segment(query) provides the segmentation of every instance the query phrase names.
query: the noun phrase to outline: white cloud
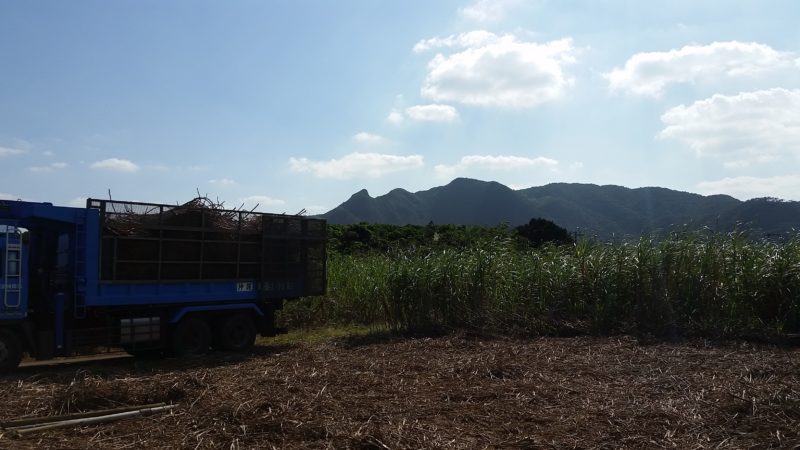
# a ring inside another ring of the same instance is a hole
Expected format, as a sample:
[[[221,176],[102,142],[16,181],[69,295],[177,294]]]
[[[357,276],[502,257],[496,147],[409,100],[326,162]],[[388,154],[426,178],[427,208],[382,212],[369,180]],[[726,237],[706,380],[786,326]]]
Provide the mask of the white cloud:
[[[570,39],[563,39],[542,44],[522,41],[512,35],[499,36],[486,32],[473,32],[460,35],[422,41],[414,48],[453,47],[464,47],[459,51],[446,55],[439,53],[428,63],[428,73],[421,88],[421,96],[440,102],[456,102],[473,105],[515,108],[530,108],[558,98],[573,81],[564,71],[564,66],[575,61],[575,50]]]
[[[223,186],[228,186],[235,185],[237,181],[227,178],[222,178],[218,179],[213,179],[209,180],[209,183],[214,185]]]
[[[45,156],[49,156],[48,157],[54,156],[54,152],[48,150],[41,153]]]
[[[128,160],[115,158],[111,158],[100,161],[93,163],[90,167],[94,169],[98,169],[132,173],[137,171],[141,168],[134,163]]]
[[[518,3],[520,0],[477,0],[472,4],[458,10],[459,16],[468,19],[481,22],[495,22],[503,19],[506,15],[510,7]]]
[[[749,176],[729,177],[714,181],[705,181],[698,184],[698,189],[703,193],[708,195],[713,194],[725,194],[744,199],[759,197],[776,197],[789,200],[800,200],[800,175],[783,175],[768,177],[759,177]]]
[[[264,207],[277,206],[285,205],[286,201],[263,195],[253,195],[242,198],[237,201],[237,208],[240,204],[243,209],[250,210],[256,209],[260,210]]]
[[[33,172],[44,173],[50,173],[62,169],[66,168],[69,164],[62,162],[57,162],[42,166],[33,166],[28,169]]]
[[[529,183],[518,184],[514,183],[510,183],[506,186],[513,190],[519,190],[526,189],[532,187]]]
[[[538,168],[547,168],[553,170],[558,166],[558,161],[550,158],[542,157],[531,158],[516,156],[494,155],[468,155],[461,158],[461,159],[456,165],[436,165],[434,169],[435,175],[440,178],[448,179],[468,170],[476,169],[503,171]]]
[[[386,141],[386,139],[378,135],[365,132],[360,132],[355,134],[353,138],[359,143],[368,144],[376,144],[381,143]]]
[[[422,155],[403,156],[386,154],[353,152],[339,159],[332,159],[328,161],[315,161],[304,158],[290,158],[289,162],[291,170],[298,172],[305,172],[310,173],[319,178],[331,178],[343,180],[363,175],[369,177],[375,178],[391,173],[421,168],[424,164]]]
[[[459,115],[456,108],[448,105],[436,104],[429,104],[425,105],[418,105],[410,107],[405,110],[407,117],[413,120],[422,121],[438,121],[451,122],[457,119]]]
[[[85,207],[86,203],[87,197],[75,197],[67,202],[67,206],[74,207]]]
[[[706,45],[690,45],[664,52],[652,52],[638,53],[629,58],[623,68],[616,68],[606,75],[611,90],[625,91],[635,94],[656,97],[660,96],[667,85],[675,83],[692,83],[704,81],[716,82],[725,77],[744,77],[751,76],[791,65],[791,53],[778,51],[765,44],[730,41],[726,42],[716,42]]]
[[[477,47],[498,42],[501,38],[494,33],[484,30],[475,30],[456,35],[452,35],[444,37],[436,37],[419,41],[414,47],[413,51],[418,53],[428,51],[432,49],[457,47],[462,48]]]
[[[458,119],[459,115],[457,109],[449,105],[439,104],[428,104],[424,105],[417,105],[409,107],[402,111],[397,109],[393,109],[387,118],[388,121],[396,125],[404,122],[407,118],[416,121],[451,122]],[[367,139],[356,139],[362,141],[367,141]]]
[[[16,155],[20,154],[25,153],[25,151],[20,149],[5,147],[0,146],[0,157],[3,157]]]
[[[386,119],[388,121],[391,123],[396,125],[401,123],[404,121],[404,117],[402,113],[396,109],[393,109],[389,114]]]
[[[710,98],[698,101],[688,106],[682,105],[673,108],[664,113],[660,119],[666,126],[657,137],[679,140],[687,144],[700,156],[725,158],[727,167],[744,167],[751,163],[770,161],[790,156],[800,157],[800,90],[787,90],[780,87],[768,90],[745,92],[730,96],[715,95]]]

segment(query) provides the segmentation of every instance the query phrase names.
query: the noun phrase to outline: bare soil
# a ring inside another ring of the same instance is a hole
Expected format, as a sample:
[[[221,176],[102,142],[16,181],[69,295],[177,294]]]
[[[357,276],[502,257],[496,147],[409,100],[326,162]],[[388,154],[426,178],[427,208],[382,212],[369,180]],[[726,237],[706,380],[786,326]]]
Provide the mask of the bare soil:
[[[106,424],[51,431],[26,438],[0,437],[0,448],[354,448],[359,449],[406,448],[796,448],[800,443],[800,350],[735,342],[712,344],[702,341],[645,345],[630,337],[592,337],[517,339],[475,337],[461,334],[430,338],[368,337],[331,340],[321,344],[261,345],[245,356],[219,353],[187,359],[101,361],[56,367],[30,367],[0,378],[0,421],[23,416],[41,416],[159,402],[178,403],[176,410],[160,415]]]

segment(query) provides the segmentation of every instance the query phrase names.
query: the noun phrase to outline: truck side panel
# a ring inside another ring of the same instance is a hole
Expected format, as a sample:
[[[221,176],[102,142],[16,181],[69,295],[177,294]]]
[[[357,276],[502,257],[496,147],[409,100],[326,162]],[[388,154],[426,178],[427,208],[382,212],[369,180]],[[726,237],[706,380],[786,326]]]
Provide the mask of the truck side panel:
[[[126,306],[133,305],[165,305],[192,302],[203,303],[225,301],[239,302],[244,301],[256,301],[262,298],[270,299],[280,299],[297,297],[302,295],[302,279],[297,278],[288,282],[282,286],[263,286],[266,297],[261,296],[259,283],[253,280],[249,281],[210,281],[188,282],[152,283],[143,282],[137,283],[99,283],[96,292],[86,296],[86,306],[91,307]]]

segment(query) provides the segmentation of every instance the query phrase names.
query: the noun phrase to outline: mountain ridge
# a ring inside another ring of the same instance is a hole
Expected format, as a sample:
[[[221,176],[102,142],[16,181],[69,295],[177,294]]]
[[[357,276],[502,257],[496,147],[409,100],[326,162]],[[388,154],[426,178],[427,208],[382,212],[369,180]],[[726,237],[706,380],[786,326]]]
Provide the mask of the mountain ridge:
[[[402,225],[411,224],[421,225],[426,223],[492,226],[505,222],[513,226],[522,224],[535,217],[546,218],[572,231],[579,231],[600,236],[625,235],[638,235],[685,226],[692,228],[707,227],[721,231],[730,231],[742,223],[747,228],[763,234],[784,233],[800,227],[800,202],[782,201],[766,198],[742,201],[730,196],[717,194],[708,196],[658,187],[629,188],[616,185],[598,185],[586,183],[555,183],[514,190],[495,181],[484,181],[466,178],[457,178],[447,184],[412,193],[398,187],[381,196],[372,197],[365,188],[355,193],[346,201],[321,216],[334,224],[346,224],[362,222]]]

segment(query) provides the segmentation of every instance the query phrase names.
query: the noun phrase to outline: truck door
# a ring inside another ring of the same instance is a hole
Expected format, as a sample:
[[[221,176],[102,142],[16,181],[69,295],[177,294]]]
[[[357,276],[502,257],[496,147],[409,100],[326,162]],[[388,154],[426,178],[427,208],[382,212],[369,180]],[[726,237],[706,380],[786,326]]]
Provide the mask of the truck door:
[[[22,238],[22,230],[13,226],[5,225],[0,225],[0,320],[17,319],[26,317],[26,303],[27,293],[24,288],[26,284],[24,278],[24,265],[26,254]]]

